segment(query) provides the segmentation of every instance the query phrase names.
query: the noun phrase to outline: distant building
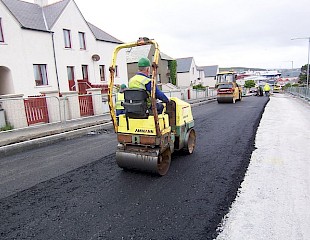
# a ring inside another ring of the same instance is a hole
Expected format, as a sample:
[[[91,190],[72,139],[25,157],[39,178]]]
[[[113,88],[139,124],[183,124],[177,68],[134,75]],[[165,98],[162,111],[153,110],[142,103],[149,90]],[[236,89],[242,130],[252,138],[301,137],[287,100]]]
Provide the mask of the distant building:
[[[216,77],[219,71],[219,69],[218,65],[214,65],[210,66],[206,66],[198,67],[196,68],[199,69],[199,74],[200,72],[199,79],[200,77],[200,82],[203,86],[214,87],[215,87],[216,83]]]
[[[200,83],[199,75],[199,71],[198,71],[193,57],[188,57],[186,58],[180,58],[176,59],[177,61],[177,86],[182,88],[183,87],[187,87],[195,85],[199,83]]]
[[[138,68],[137,64],[139,60],[141,57],[145,57],[149,59],[152,62],[154,58],[155,48],[153,45],[145,45],[141,46],[133,47],[126,50],[126,58],[128,73],[128,77],[129,79],[135,75],[138,70]],[[160,51],[160,56],[158,64],[158,70],[157,83],[161,83],[163,84],[172,82],[170,80],[170,71],[168,67],[169,60],[170,61],[174,59],[171,57],[161,52]]]

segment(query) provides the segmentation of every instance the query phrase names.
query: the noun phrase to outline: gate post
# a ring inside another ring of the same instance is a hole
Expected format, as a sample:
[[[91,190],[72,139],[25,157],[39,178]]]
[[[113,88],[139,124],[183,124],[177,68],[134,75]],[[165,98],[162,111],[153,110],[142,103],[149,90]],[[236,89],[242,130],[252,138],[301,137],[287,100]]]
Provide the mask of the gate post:
[[[75,91],[71,91],[69,92],[63,92],[62,95],[64,99],[65,104],[64,105],[64,115],[66,120],[69,119],[77,119],[81,117],[79,103],[78,94],[79,93]]]
[[[59,92],[57,91],[42,91],[44,92],[39,92],[46,97],[46,99],[48,111],[49,122],[51,123],[56,122],[60,122],[61,120],[60,102],[59,97]]]
[[[90,88],[86,90],[87,92],[87,94],[91,94],[92,95],[92,99],[94,115],[102,115],[104,112],[103,104],[102,103],[102,99],[101,88]]]
[[[14,129],[26,127],[28,127],[23,96],[25,95],[23,94],[9,94],[7,95],[0,95],[0,101],[3,109],[5,110],[6,122],[12,125]]]

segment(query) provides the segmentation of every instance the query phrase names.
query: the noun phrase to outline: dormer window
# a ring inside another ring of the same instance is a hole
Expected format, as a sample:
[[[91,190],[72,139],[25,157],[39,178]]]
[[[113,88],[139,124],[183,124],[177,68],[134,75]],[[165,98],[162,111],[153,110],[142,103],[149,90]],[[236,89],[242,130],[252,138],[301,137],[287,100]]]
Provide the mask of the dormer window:
[[[70,30],[66,29],[63,29],[64,39],[65,48],[69,48],[73,47],[71,45],[71,34]]]
[[[84,32],[80,32],[78,33],[79,35],[80,49],[82,50],[86,50],[86,47],[85,34]]]
[[[3,30],[2,29],[2,18],[0,18],[0,42],[4,42]]]

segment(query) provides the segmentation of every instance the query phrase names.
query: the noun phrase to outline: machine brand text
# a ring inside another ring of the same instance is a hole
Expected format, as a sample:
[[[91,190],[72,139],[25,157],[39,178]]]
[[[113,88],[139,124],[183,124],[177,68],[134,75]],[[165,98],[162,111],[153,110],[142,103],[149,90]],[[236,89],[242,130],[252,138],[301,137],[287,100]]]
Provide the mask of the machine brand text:
[[[153,133],[154,131],[150,129],[136,129],[135,132],[138,133]]]

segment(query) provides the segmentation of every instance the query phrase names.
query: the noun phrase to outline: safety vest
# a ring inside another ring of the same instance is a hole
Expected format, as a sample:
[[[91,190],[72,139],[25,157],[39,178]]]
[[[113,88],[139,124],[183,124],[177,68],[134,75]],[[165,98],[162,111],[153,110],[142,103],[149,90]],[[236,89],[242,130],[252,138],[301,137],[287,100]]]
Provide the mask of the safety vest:
[[[123,110],[124,108],[122,105],[122,104],[124,101],[124,93],[117,93],[116,98],[117,96],[115,107],[115,109],[119,110]]]
[[[145,85],[149,83],[151,80],[150,78],[140,75],[136,75],[130,79],[129,82],[129,87],[130,89],[137,88],[146,90]]]
[[[149,83],[151,80],[151,79],[142,75],[136,75],[130,79],[129,82],[129,89],[133,89],[136,88],[146,90],[146,89],[145,85]],[[147,103],[148,107],[152,106],[151,105],[150,97],[150,93],[147,91],[149,98],[148,96]]]
[[[264,89],[264,91],[270,91],[270,87],[269,84],[265,84]]]

